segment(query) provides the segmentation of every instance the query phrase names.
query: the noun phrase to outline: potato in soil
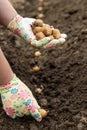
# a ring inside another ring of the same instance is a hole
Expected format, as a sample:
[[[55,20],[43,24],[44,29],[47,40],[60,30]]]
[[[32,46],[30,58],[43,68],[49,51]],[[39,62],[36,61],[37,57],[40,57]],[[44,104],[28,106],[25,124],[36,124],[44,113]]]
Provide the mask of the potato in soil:
[[[39,51],[37,51],[33,54],[37,57],[41,56],[41,52]]]
[[[42,19],[44,16],[44,14],[40,13],[39,15],[38,13],[38,18]]]
[[[54,39],[59,39],[61,36],[60,31],[58,29],[54,28],[53,28],[48,24],[46,24],[42,21],[44,20],[37,19],[33,24],[33,32],[35,35],[37,40],[40,40],[44,38],[45,37],[50,37],[52,41]]]
[[[35,91],[36,93],[41,94],[42,93],[42,89],[40,88],[36,88]]]
[[[52,41],[54,39],[53,35],[51,35],[49,36]]]
[[[47,111],[43,109],[39,109],[40,115],[41,113],[42,118],[46,117],[47,113]]]
[[[40,70],[40,66],[39,68],[37,65],[33,67],[33,72],[38,72]]]
[[[40,13],[43,9],[40,5],[37,9]]]

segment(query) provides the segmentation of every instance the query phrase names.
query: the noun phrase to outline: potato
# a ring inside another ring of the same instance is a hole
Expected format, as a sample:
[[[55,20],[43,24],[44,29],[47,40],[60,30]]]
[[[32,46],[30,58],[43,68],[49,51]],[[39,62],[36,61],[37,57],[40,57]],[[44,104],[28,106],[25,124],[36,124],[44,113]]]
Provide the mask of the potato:
[[[40,67],[36,66],[33,67],[33,72],[38,72],[40,69]]]
[[[36,26],[42,27],[43,25],[43,21],[40,19],[38,19],[34,21],[33,25]]]
[[[39,40],[44,38],[45,36],[43,32],[39,32],[37,33],[36,34],[36,39]]]
[[[37,57],[41,56],[41,52],[39,51],[37,51],[33,54]]]
[[[37,27],[33,28],[33,33],[35,34],[39,32],[43,32],[43,28],[41,27]]]
[[[54,39],[53,35],[51,35],[49,36],[52,41]]]
[[[44,32],[45,36],[48,36],[52,34],[52,29],[50,27],[46,26],[43,27],[43,34]]]
[[[36,88],[35,91],[36,93],[41,94],[42,93],[42,89],[40,88]]]
[[[39,15],[38,13],[38,18],[42,19],[44,16],[43,12],[42,14],[41,12]]]
[[[42,118],[44,118],[47,114],[46,110],[42,109],[39,109],[40,115],[41,113]]]
[[[48,24],[43,24],[43,27],[49,27],[50,29],[50,25]]]
[[[60,31],[57,29],[53,29],[52,32],[54,38],[57,39],[61,37]]]
[[[36,9],[40,12],[43,10],[43,7],[40,6]]]

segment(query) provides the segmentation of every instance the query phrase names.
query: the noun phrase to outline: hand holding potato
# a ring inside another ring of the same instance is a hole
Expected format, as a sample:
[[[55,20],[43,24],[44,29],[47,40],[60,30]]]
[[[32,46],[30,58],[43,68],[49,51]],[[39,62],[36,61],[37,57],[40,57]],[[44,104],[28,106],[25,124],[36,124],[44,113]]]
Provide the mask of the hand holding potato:
[[[52,39],[57,39],[61,37],[60,31],[57,29],[55,29],[49,25],[42,22],[44,21],[40,20],[35,20],[33,24],[33,29],[32,29],[34,34],[35,34],[37,40],[43,39],[45,37],[50,37],[51,38],[52,36]]]
[[[61,34],[59,30],[54,28],[47,24],[43,23],[43,21],[42,20],[38,20],[31,18],[23,18],[22,16],[18,15],[16,16],[9,22],[8,26],[7,26],[9,30],[10,30],[14,33],[19,36],[27,42],[36,47],[45,48],[49,48],[54,46],[57,45],[61,44],[65,42],[65,38],[68,36],[65,34]]]
[[[36,38],[37,42],[37,44],[35,44],[35,46],[40,46],[44,48],[49,48],[58,44],[61,44],[65,42],[65,38],[68,36],[65,34],[61,34],[59,30],[55,28],[50,26],[49,24],[45,24],[42,20],[38,19],[33,22],[32,30]],[[43,42],[42,42],[45,38],[49,38],[50,40],[47,44],[43,44]],[[34,45],[34,41],[31,43]]]

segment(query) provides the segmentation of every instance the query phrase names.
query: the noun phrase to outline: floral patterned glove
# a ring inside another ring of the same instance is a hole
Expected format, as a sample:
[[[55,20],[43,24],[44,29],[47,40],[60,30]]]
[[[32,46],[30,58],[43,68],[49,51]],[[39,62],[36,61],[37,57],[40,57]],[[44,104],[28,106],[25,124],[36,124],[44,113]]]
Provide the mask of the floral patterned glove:
[[[0,87],[1,99],[2,99],[3,107],[7,115],[11,117],[12,118],[16,118],[18,115],[18,117],[22,117],[22,116],[31,114],[37,121],[41,121],[42,119],[42,118],[39,112],[40,107],[37,102],[29,88],[17,77],[16,76],[15,74],[13,78],[9,83],[8,83],[3,86]]]
[[[31,25],[32,27],[32,25],[35,20],[36,19],[30,18],[24,18],[19,15],[16,16],[16,17],[11,20],[7,27],[8,27],[9,31],[10,30],[17,35],[24,39],[26,42],[31,43],[31,45],[38,47],[45,48],[49,48],[55,46],[55,45],[64,43],[67,36],[66,34],[61,34],[61,38],[52,40],[48,37],[46,37],[40,40],[36,40],[36,38],[32,31]]]

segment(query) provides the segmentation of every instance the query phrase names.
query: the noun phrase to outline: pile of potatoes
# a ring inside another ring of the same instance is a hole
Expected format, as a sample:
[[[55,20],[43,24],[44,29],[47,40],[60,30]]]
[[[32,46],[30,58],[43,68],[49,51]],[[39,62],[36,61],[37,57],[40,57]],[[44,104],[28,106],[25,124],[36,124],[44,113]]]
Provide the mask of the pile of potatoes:
[[[52,41],[54,39],[58,39],[62,36],[61,35],[59,30],[52,27],[48,24],[46,24],[40,19],[38,19],[34,21],[32,28],[33,32],[35,35],[37,40],[40,40],[46,37],[50,37]]]

